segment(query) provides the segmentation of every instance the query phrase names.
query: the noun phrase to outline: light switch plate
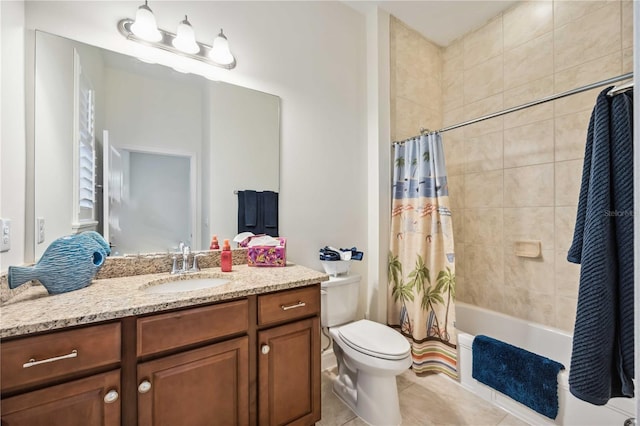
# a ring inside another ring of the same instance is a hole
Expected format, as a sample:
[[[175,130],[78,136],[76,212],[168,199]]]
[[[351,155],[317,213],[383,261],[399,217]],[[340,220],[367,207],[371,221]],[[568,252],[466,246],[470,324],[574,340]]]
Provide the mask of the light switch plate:
[[[6,252],[10,250],[11,246],[11,221],[8,219],[0,219],[0,252]]]

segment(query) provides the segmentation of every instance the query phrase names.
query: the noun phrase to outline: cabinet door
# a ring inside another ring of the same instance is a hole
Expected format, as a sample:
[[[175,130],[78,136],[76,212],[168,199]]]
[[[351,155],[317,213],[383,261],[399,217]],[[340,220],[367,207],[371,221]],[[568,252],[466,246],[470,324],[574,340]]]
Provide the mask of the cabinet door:
[[[2,400],[2,426],[120,426],[120,369],[63,384],[50,387]]]
[[[259,424],[264,425],[279,425],[290,424],[309,425],[320,420],[321,411],[320,402],[320,331],[318,318],[314,317],[259,332],[258,337]]]
[[[174,426],[179,425],[186,426],[247,424],[249,411],[248,344],[247,336],[139,364],[137,369],[138,385],[138,426]]]

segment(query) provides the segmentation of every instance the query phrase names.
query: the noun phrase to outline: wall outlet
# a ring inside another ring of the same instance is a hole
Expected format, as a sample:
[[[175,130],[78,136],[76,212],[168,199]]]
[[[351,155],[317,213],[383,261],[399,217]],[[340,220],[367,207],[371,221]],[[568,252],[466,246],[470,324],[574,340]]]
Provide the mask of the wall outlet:
[[[45,219],[42,217],[38,217],[37,220],[36,228],[37,236],[37,243],[40,244],[44,242],[45,240]]]
[[[10,250],[11,246],[11,221],[8,219],[0,219],[0,252],[6,252]]]

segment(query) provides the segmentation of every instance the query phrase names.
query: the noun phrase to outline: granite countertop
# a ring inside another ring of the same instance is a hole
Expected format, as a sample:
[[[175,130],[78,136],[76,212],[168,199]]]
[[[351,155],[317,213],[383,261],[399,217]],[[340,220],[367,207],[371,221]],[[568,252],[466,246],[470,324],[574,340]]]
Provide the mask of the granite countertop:
[[[185,275],[173,275],[162,273],[93,280],[91,285],[82,289],[58,295],[49,295],[42,285],[33,286],[0,305],[0,339],[85,324],[191,306],[309,285],[328,280],[328,275],[299,265],[263,268],[234,265],[232,272],[222,273],[219,268],[204,269],[199,272]],[[195,279],[198,278],[220,278],[231,279],[230,283],[211,288],[172,293],[147,293],[142,290],[146,287],[180,279]]]

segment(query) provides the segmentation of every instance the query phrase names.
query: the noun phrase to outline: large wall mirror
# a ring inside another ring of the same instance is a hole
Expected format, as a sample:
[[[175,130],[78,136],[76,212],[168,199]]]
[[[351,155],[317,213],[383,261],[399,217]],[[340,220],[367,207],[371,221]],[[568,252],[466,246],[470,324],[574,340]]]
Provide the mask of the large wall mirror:
[[[212,233],[221,238],[232,238],[237,232],[237,190],[279,191],[279,171],[280,99],[273,95],[207,79],[43,32],[36,31],[34,116],[35,254],[36,261],[52,241],[62,236],[93,228],[104,235],[113,246],[113,255],[175,251],[181,241],[196,249],[207,249]]]

